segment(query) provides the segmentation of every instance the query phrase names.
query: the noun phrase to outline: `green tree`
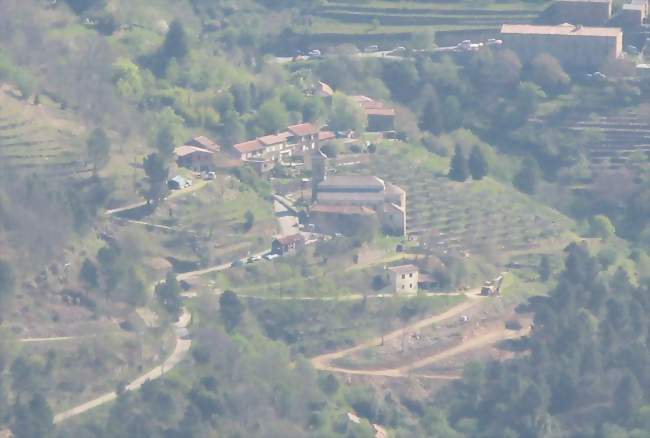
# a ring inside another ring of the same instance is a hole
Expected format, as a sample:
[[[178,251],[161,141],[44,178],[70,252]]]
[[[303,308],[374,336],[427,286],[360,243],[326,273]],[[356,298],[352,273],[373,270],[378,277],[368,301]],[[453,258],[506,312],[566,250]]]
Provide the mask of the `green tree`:
[[[109,155],[111,144],[109,139],[105,132],[102,128],[96,128],[90,134],[86,142],[87,150],[90,161],[93,163],[93,171],[96,172],[107,163]]]
[[[469,157],[468,164],[469,170],[474,180],[480,180],[484,178],[488,173],[488,163],[481,149],[478,145],[475,145],[472,150]]]
[[[101,8],[105,4],[106,0],[64,0],[68,5],[75,13],[80,14],[92,8]]]
[[[16,438],[45,438],[52,436],[53,426],[53,415],[52,411],[44,397],[39,394],[35,394],[27,404],[17,403],[14,409],[14,419],[11,430]]]
[[[88,287],[93,289],[98,286],[98,271],[96,266],[90,259],[86,258],[83,263],[80,271],[79,276],[80,280]]]
[[[161,127],[157,132],[155,141],[157,148],[164,157],[170,156],[173,152],[176,146],[176,136],[173,127],[167,125]]]
[[[411,43],[414,49],[421,50],[429,50],[435,47],[435,33],[431,30],[427,29],[425,30],[416,32],[412,34]]]
[[[155,294],[160,303],[171,316],[176,320],[180,316],[182,308],[181,288],[177,279],[174,273],[170,271],[167,273],[165,281],[164,281],[155,286]]]
[[[165,184],[168,177],[169,169],[165,166],[165,161],[158,153],[153,153],[144,158],[143,165],[147,177],[149,188],[145,191],[144,195],[148,203],[155,202],[161,199],[161,198],[165,192]]]
[[[233,97],[233,102],[234,108],[239,114],[243,114],[249,111],[251,107],[251,103],[252,99],[250,85],[247,83],[241,82],[237,82],[231,86],[230,93]]]
[[[262,131],[266,134],[273,133],[286,129],[289,123],[289,115],[285,106],[279,99],[273,99],[264,103],[259,109],[257,116],[257,124]]]
[[[627,419],[634,415],[642,400],[642,392],[638,382],[632,373],[628,373],[623,376],[614,392],[613,405],[614,410],[620,419]]]
[[[330,115],[329,126],[335,131],[346,131],[353,130],[358,133],[363,132],[367,125],[367,118],[362,108],[354,100],[349,97],[339,93],[335,93],[333,97],[332,106]]]
[[[531,158],[525,159],[520,170],[514,177],[513,182],[516,188],[525,193],[532,194],[536,193],[541,177],[541,172],[535,160]]]
[[[543,255],[541,258],[539,268],[538,266],[538,271],[541,281],[545,282],[549,280],[552,273],[552,270],[550,262],[550,257],[547,255]]]
[[[455,148],[455,152],[452,158],[450,170],[448,175],[449,179],[459,182],[463,182],[467,180],[469,176],[469,171],[466,157],[461,147],[457,145]]]
[[[14,294],[16,285],[16,280],[15,276],[14,271],[10,263],[4,260],[0,259],[0,311],[4,310],[8,302],[10,301]]]
[[[244,232],[247,232],[251,230],[255,222],[255,217],[254,213],[250,210],[247,210],[244,215],[244,219],[243,228]]]
[[[596,215],[591,219],[590,224],[590,228],[591,234],[604,240],[608,240],[615,235],[616,230],[610,219],[604,215]]]
[[[323,99],[316,97],[309,97],[305,99],[304,104],[302,108],[302,117],[304,121],[309,122],[316,122],[320,120],[325,116],[326,110],[325,104],[323,103]]]
[[[321,151],[329,158],[333,158],[337,157],[339,150],[339,146],[338,142],[334,141],[328,141],[321,147]]]
[[[546,53],[542,53],[535,58],[531,64],[531,73],[533,81],[539,85],[547,93],[552,94],[556,94],[567,89],[570,84],[570,77],[563,69],[559,61],[552,56]]]
[[[184,27],[180,20],[176,19],[172,21],[172,22],[166,35],[165,40],[161,49],[161,52],[166,59],[177,58],[175,59],[182,60],[189,54],[189,44],[187,35]]]
[[[219,299],[220,311],[221,316],[227,331],[231,331],[238,326],[243,318],[245,307],[237,295],[232,290],[226,290]]]
[[[425,102],[420,115],[419,128],[425,130],[437,135],[441,133],[443,129],[443,112],[437,92],[432,87],[428,87],[424,92],[425,96]]]

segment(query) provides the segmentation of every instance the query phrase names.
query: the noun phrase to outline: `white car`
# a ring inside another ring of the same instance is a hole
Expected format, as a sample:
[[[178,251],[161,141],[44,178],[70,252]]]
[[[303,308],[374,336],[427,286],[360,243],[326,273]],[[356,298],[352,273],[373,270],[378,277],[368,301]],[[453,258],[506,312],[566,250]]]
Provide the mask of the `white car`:
[[[486,45],[489,46],[496,46],[501,45],[503,44],[503,40],[491,38],[487,40]]]

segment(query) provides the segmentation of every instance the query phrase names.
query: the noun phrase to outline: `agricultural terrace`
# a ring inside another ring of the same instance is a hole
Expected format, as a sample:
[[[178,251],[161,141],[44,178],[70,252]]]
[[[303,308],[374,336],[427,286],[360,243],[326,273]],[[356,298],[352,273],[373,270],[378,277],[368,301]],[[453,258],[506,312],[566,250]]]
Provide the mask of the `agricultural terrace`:
[[[53,178],[60,178],[89,172],[91,167],[78,158],[85,155],[82,151],[84,146],[80,139],[78,126],[68,119],[63,111],[53,110],[42,105],[33,105],[25,101],[13,98],[9,92],[0,92],[0,161],[7,170],[28,174],[35,173],[42,177]]]
[[[327,2],[315,15],[310,26],[304,30],[317,40],[319,35],[325,37],[337,34],[352,43],[359,35],[399,35],[399,39],[408,39],[411,35],[425,30],[439,33],[462,34],[467,31],[495,32],[503,23],[523,24],[532,22],[547,3],[519,2],[483,2],[383,1],[332,0]],[[438,41],[442,35],[437,35]]]
[[[402,187],[407,193],[407,232],[413,236],[419,236],[429,248],[442,253],[452,250],[462,253],[486,255],[491,259],[523,251],[540,250],[546,246],[561,247],[569,236],[567,232],[572,226],[572,220],[554,210],[534,202],[515,190],[489,178],[478,182],[455,183],[420,162],[400,159],[400,155],[389,152],[390,144],[385,144],[374,156],[367,171]]]

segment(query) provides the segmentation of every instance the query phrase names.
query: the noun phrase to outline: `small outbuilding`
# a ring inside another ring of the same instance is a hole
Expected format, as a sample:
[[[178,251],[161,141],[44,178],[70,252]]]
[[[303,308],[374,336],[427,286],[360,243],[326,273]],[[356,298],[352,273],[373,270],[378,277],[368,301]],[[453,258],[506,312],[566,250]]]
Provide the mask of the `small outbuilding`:
[[[305,246],[305,237],[300,233],[298,233],[293,235],[282,237],[275,239],[272,243],[272,247],[271,251],[273,254],[284,255],[293,255],[302,250]]]
[[[178,175],[173,178],[169,180],[167,184],[170,190],[179,190],[188,187],[190,187],[192,184],[191,180],[188,180],[179,175]]]
[[[390,267],[388,268],[390,284],[396,294],[415,294],[418,292],[419,270],[417,266],[409,264],[405,265]]]

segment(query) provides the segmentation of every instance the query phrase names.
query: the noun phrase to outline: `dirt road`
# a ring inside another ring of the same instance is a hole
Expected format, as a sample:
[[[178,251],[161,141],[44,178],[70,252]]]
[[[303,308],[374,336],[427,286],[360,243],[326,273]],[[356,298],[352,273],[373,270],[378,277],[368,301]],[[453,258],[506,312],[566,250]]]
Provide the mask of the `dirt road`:
[[[181,334],[187,327],[191,320],[191,315],[185,310],[175,325],[176,335],[176,343],[175,348],[171,355],[159,366],[158,366],[134,380],[126,386],[126,391],[134,391],[139,389],[146,381],[158,379],[171,370],[183,360],[186,356],[191,347],[192,341],[188,339],[183,339]],[[118,394],[115,392],[110,392],[54,416],[54,424],[60,423],[72,417],[79,415],[116,399]]]
[[[351,369],[332,365],[333,361],[347,356],[363,349],[376,346],[381,342],[381,337],[365,342],[354,347],[318,356],[312,359],[312,365],[319,370],[352,375],[376,377],[402,377],[415,376],[419,378],[442,380],[455,380],[461,378],[460,374],[453,373],[445,374],[419,374],[414,371],[459,354],[491,346],[501,341],[520,337],[529,333],[529,327],[515,332],[502,327],[496,327],[464,341],[445,350],[395,368],[379,369]],[[385,335],[383,339],[385,342],[419,330],[438,322],[458,316],[480,303],[479,295],[472,295],[473,299],[460,304],[445,312],[419,321],[411,325]]]
[[[335,360],[339,359],[366,348],[376,346],[394,339],[398,339],[406,334],[419,331],[424,328],[447,319],[459,316],[471,308],[480,304],[482,297],[475,291],[470,291],[467,295],[469,299],[438,315],[434,315],[392,332],[346,349],[314,357],[311,361],[313,366],[319,370],[337,372],[346,372],[346,370],[332,366],[331,363]]]

